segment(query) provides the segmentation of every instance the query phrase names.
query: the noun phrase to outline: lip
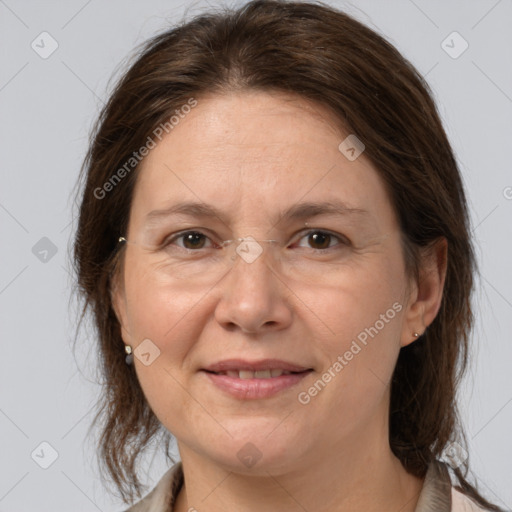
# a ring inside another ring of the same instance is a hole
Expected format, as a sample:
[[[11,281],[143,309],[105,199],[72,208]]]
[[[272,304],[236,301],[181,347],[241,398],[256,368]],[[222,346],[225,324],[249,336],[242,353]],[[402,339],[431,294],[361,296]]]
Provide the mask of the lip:
[[[298,373],[282,375],[278,377],[262,378],[242,379],[225,375],[220,375],[203,370],[200,372],[205,375],[217,388],[235,398],[241,400],[253,400],[269,398],[300,383],[304,378],[310,374],[313,370],[308,370]]]
[[[304,372],[313,368],[309,367],[301,366],[300,365],[277,359],[266,359],[255,361],[250,361],[239,359],[228,359],[213,364],[207,367],[202,369],[211,372],[219,372],[233,370],[246,370],[255,371],[275,369],[280,369],[293,372]],[[275,377],[276,380],[281,377]],[[249,380],[256,380],[254,379],[246,379]]]

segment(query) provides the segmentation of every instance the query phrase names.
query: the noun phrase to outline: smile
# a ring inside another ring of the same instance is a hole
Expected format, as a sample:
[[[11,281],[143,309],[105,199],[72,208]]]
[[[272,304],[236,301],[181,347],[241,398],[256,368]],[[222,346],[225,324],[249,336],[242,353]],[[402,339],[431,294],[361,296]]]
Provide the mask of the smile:
[[[219,372],[212,372],[218,375],[226,375],[230,377],[244,379],[251,379],[255,378],[260,379],[266,379],[270,378],[279,377],[282,375],[289,375],[293,373],[300,373],[298,372],[293,372],[280,369],[271,369],[269,370],[252,371],[248,370],[231,370]]]
[[[261,399],[271,397],[281,392],[288,390],[300,382],[314,370],[307,370],[299,372],[292,372],[279,369],[270,369],[257,371],[243,370],[231,370],[220,372],[215,372],[203,370],[200,372],[206,376],[211,384],[221,391],[235,398],[242,400]]]

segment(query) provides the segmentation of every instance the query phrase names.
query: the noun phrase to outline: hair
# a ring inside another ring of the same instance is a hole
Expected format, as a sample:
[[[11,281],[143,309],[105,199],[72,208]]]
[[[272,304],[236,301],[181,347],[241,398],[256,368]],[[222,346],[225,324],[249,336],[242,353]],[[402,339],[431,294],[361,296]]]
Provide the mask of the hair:
[[[126,365],[120,326],[111,301],[112,281],[119,269],[118,237],[126,232],[138,168],[119,174],[138,148],[142,147],[160,125],[167,123],[176,110],[194,98],[214,94],[250,91],[281,92],[300,96],[328,108],[349,133],[355,133],[365,143],[365,155],[382,176],[402,231],[404,259],[408,276],[420,278],[421,254],[443,237],[448,241],[447,268],[442,301],[438,314],[422,336],[400,351],[392,379],[389,418],[389,446],[408,472],[423,479],[429,463],[439,458],[452,441],[467,446],[457,407],[456,393],[468,363],[468,342],[474,319],[470,299],[477,270],[471,239],[467,204],[460,173],[428,84],[408,60],[380,35],[348,15],[322,3],[255,0],[235,10],[226,8],[199,15],[149,39],[140,49],[136,59],[118,81],[93,128],[89,148],[80,171],[81,188],[78,226],[73,248],[78,292],[83,304],[78,326],[90,310],[97,334],[103,391],[93,425],[101,420],[99,459],[126,502],[142,492],[134,465],[157,434],[163,434],[168,459],[170,436],[148,405],[132,365]],[[501,510],[489,502],[466,480],[470,462],[466,459],[452,470],[459,483],[456,488],[489,510]]]

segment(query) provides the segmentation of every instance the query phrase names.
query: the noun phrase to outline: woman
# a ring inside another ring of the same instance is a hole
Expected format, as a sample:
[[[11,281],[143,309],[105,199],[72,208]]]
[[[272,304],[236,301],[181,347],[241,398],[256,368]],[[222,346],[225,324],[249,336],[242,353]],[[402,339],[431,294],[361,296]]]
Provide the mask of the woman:
[[[106,392],[96,420],[102,419],[101,458],[127,504],[142,495],[135,465],[144,448],[159,433],[164,435],[167,455],[171,433],[177,441],[181,460],[168,470],[148,496],[129,508],[132,512],[256,510],[317,511],[399,511],[501,510],[484,499],[466,479],[468,461],[455,401],[456,385],[465,367],[472,319],[470,300],[475,266],[465,197],[457,165],[426,83],[410,64],[382,37],[348,16],[322,4],[254,0],[235,12],[206,14],[152,39],[122,78],[100,116],[84,167],[84,183],[75,249],[79,285],[97,325]]]

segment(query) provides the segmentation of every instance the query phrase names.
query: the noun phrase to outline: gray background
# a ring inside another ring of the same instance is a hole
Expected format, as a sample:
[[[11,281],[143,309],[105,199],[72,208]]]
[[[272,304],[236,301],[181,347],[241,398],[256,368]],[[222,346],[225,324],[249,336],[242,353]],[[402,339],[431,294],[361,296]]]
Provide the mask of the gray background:
[[[187,8],[189,17],[213,4],[197,1],[190,5],[170,0],[121,1],[79,0],[65,1],[0,0],[0,130],[1,158],[0,221],[1,225],[0,308],[2,337],[0,367],[0,511],[120,511],[124,506],[104,490],[96,469],[94,443],[85,438],[100,387],[96,384],[95,356],[91,333],[81,332],[78,354],[79,369],[70,349],[75,327],[76,305],[70,301],[72,281],[69,258],[70,241],[74,231],[72,192],[86,148],[89,129],[108,93],[110,77],[137,44],[182,18]],[[461,389],[460,404],[468,435],[470,460],[485,495],[507,509],[512,509],[512,379],[510,369],[512,358],[512,276],[510,268],[512,201],[511,145],[512,83],[512,0],[450,1],[403,0],[389,1],[368,0],[353,2],[336,1],[326,2],[343,9],[387,37],[426,77],[434,91],[446,128],[455,149],[467,188],[481,273],[475,303],[477,325],[474,332],[471,370]],[[141,478],[151,487],[166,469],[163,458],[156,451],[141,469]],[[59,46],[46,60],[30,46],[34,40],[39,52],[50,51],[52,42],[42,31],[47,31]],[[41,442],[48,442],[59,457],[46,469],[39,466],[51,463],[52,450]],[[465,43],[454,35],[443,42],[455,30],[470,46],[455,59]]]

